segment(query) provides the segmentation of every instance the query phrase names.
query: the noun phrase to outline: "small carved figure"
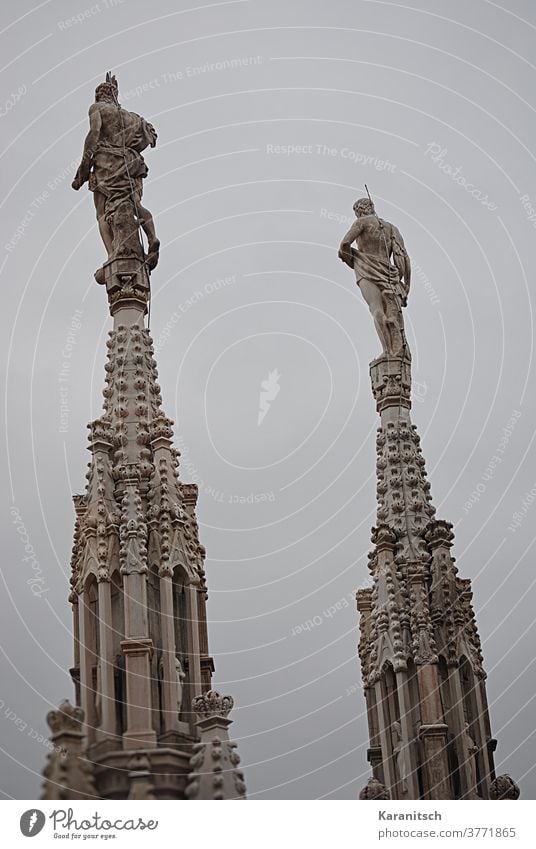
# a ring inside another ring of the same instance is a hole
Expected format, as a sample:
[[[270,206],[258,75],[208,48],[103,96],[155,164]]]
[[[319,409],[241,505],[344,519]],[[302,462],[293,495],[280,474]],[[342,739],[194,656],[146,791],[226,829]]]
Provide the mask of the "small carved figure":
[[[411,763],[409,742],[403,736],[400,722],[394,721],[393,728],[395,739],[393,742],[393,751],[401,795],[406,796],[409,791],[408,779],[411,773]]]
[[[177,656],[175,659],[176,680],[177,684],[177,711],[180,716],[182,704],[184,682],[186,678],[186,675],[180,660]]]
[[[184,686],[184,682],[186,678],[186,674],[179,658],[175,657],[174,665],[175,665],[176,702],[177,708],[177,713],[180,715],[182,704]],[[162,681],[164,684],[165,680],[164,656],[163,658],[163,654],[160,658],[159,667],[159,674]]]
[[[382,356],[411,358],[405,337],[402,309],[407,303],[411,277],[410,261],[400,232],[394,225],[376,216],[374,205],[369,198],[360,198],[354,205],[356,220],[341,242],[338,257],[354,270],[357,284],[361,291],[372,315],[376,329],[382,345]],[[353,241],[357,243],[358,250],[352,248]],[[395,264],[390,263],[392,256]]]
[[[469,732],[469,723],[465,721],[465,729],[463,735],[463,746],[466,764],[469,785],[467,797],[473,799],[478,799],[477,786],[477,779],[476,756],[478,749]]]

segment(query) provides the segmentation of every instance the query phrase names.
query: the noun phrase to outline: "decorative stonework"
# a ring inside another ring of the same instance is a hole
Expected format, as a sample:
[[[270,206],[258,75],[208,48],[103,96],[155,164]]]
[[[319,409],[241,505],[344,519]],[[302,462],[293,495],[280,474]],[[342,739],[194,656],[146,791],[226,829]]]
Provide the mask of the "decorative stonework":
[[[151,800],[155,798],[154,793],[154,784],[152,775],[150,759],[148,755],[138,752],[131,757],[127,764],[130,788],[129,796],[129,800]]]
[[[230,696],[222,696],[214,691],[210,691],[192,701],[192,710],[199,718],[197,724],[201,741],[195,745],[190,763],[191,771],[185,795],[191,800],[202,799],[224,800],[229,799],[242,800],[246,798],[246,788],[243,772],[238,769],[240,762],[236,744],[229,741],[228,728],[231,723],[228,717],[234,703]]]
[[[489,788],[489,798],[495,800],[517,800],[520,796],[520,790],[518,786],[508,774],[502,774],[494,779]]]
[[[65,732],[74,732],[81,733],[82,729],[83,715],[81,708],[72,705],[68,700],[64,700],[57,710],[50,711],[47,715],[46,719],[53,735],[63,734]]]
[[[359,800],[368,800],[381,801],[390,799],[390,795],[385,785],[376,779],[377,778],[371,777],[366,786],[359,792]]]
[[[234,702],[231,696],[222,696],[217,692],[212,690],[194,699],[192,703],[192,708],[195,714],[201,719],[212,717],[227,717],[234,706]]]
[[[373,394],[376,401],[377,412],[380,414],[390,407],[411,408],[411,361],[405,358],[395,358],[381,357],[371,363],[370,372]]]
[[[436,517],[416,426],[411,423],[411,358],[406,341],[402,313],[409,291],[410,261],[395,225],[379,219],[369,198],[355,203],[356,221],[341,243],[339,257],[354,269],[357,282],[373,316],[384,352],[370,364],[371,387],[381,421],[377,435],[377,525],[372,534],[373,549],[368,557],[373,586],[357,592],[360,627],[359,654],[367,708],[370,738],[368,757],[374,772],[386,785],[373,778],[359,798],[385,798],[384,791],[394,799],[486,798],[515,792],[506,776],[491,782],[495,741],[491,738],[481,646],[472,605],[471,581],[461,578],[451,552],[454,536],[451,524]]]
[[[430,485],[426,479],[425,463],[420,446],[420,440],[415,427],[410,422],[402,421],[397,422],[389,421],[379,428],[377,438],[377,490],[378,508],[377,513],[378,523],[386,525],[397,534],[396,558],[398,562],[404,562],[421,559],[427,560],[429,555],[424,538],[424,532],[435,514],[435,509],[431,503]]]
[[[101,237],[107,252],[107,260],[95,275],[97,283],[106,284],[112,305],[116,289],[122,298],[137,298],[137,290],[145,288],[140,282],[158,263],[160,244],[156,236],[153,219],[149,211],[142,206],[142,183],[148,172],[142,154],[147,147],[156,145],[157,135],[152,125],[140,116],[124,109],[119,104],[117,79],[109,72],[105,82],[98,85],[95,92],[95,101],[89,108],[89,132],[86,138],[81,162],[71,186],[78,191],[86,182],[93,193]],[[148,242],[147,254],[143,248],[138,228],[143,230]],[[143,276],[137,271],[143,267]]]
[[[227,731],[232,699],[210,691],[214,663],[209,654],[206,614],[205,548],[200,543],[196,513],[197,487],[179,481],[179,452],[172,446],[173,422],[164,414],[152,339],[143,322],[150,296],[150,272],[157,263],[159,245],[150,213],[141,206],[141,183],[147,172],[140,152],[157,139],[153,129],[144,119],[119,107],[115,79],[109,74],[90,110],[90,132],[73,186],[77,189],[88,179],[96,201],[99,229],[109,256],[95,277],[106,288],[113,325],[107,341],[103,414],[88,425],[90,459],[85,493],[74,497],[76,518],[72,552],[69,600],[73,607],[74,663],[70,671],[76,690],[77,708],[66,703],[48,716],[55,747],[45,771],[44,798],[185,799],[193,747],[206,754],[210,778],[191,777],[189,798],[243,798],[245,789],[235,745],[230,742]],[[139,238],[138,224],[150,240],[146,253]],[[195,696],[199,714],[198,722],[188,707]]]
[[[57,709],[48,713],[47,722],[51,730],[51,740],[54,746],[47,758],[47,764],[43,772],[44,780],[41,798],[47,800],[75,800],[88,799],[97,797],[92,765],[88,760],[83,748],[82,723],[85,715],[79,707],[75,707],[66,699]]]

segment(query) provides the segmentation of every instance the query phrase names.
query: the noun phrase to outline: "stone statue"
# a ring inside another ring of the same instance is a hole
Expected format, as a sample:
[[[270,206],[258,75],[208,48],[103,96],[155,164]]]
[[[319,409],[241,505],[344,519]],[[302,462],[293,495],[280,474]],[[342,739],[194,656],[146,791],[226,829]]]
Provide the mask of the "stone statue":
[[[376,329],[382,345],[382,357],[404,357],[409,360],[410,354],[405,337],[402,308],[406,306],[411,274],[410,263],[401,234],[394,225],[376,216],[374,205],[369,198],[360,198],[353,206],[356,220],[341,242],[338,257],[354,270],[357,284],[361,291],[372,315]],[[358,250],[351,247],[355,240]],[[390,261],[393,256],[394,266]]]
[[[180,716],[183,696],[183,688],[186,675],[181,663],[180,659],[176,656],[175,661],[176,678],[177,686],[177,711]]]
[[[93,193],[99,230],[108,255],[108,260],[136,256],[146,263],[147,268],[151,270],[157,265],[160,245],[155,233],[154,223],[150,212],[141,205],[143,179],[147,176],[148,170],[141,152],[149,146],[155,147],[157,135],[152,125],[140,116],[121,107],[118,101],[117,79],[108,72],[105,82],[98,85],[95,91],[95,102],[89,109],[89,131],[85,140],[82,159],[72,184],[73,189],[79,190],[86,181]],[[138,225],[142,228],[148,240],[148,249],[146,257],[139,238]],[[99,269],[95,275],[98,283],[104,283],[104,269]]]
[[[409,742],[403,736],[400,722],[396,721],[393,724],[393,730],[396,741],[393,745],[393,753],[395,760],[397,775],[401,792],[401,796],[406,796],[409,791],[408,779],[411,773],[411,764]]]
[[[186,676],[183,666],[179,658],[175,657],[174,661],[175,671],[176,697],[177,713],[180,714],[182,705],[184,687],[184,683]],[[160,678],[164,684],[165,682],[165,677],[164,658],[162,654],[159,663],[159,672]]]
[[[469,723],[465,721],[465,728],[463,734],[463,748],[465,756],[469,785],[467,798],[478,799],[477,786],[476,754],[478,753],[478,749],[469,733]]]

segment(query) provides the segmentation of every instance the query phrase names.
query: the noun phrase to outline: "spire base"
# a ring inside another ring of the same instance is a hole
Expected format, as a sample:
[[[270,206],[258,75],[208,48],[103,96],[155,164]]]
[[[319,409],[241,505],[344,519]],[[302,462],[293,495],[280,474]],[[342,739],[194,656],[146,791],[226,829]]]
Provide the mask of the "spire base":
[[[410,395],[411,391],[411,360],[405,356],[395,357],[381,356],[370,363],[370,374],[373,394],[376,401],[376,409],[384,421],[383,413],[390,408],[409,411],[411,407]]]
[[[139,323],[139,314],[145,315],[148,310],[147,306],[150,296],[150,287],[149,272],[145,262],[137,257],[120,257],[107,261],[97,273],[99,277],[98,282],[104,282],[106,287],[111,315],[116,318],[116,322],[127,325]],[[117,314],[125,312],[120,318]]]

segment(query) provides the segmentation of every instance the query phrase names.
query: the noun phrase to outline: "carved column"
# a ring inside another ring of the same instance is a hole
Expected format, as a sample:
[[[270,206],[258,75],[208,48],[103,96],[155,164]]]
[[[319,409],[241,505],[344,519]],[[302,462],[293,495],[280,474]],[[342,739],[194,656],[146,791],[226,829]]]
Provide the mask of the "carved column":
[[[160,615],[162,646],[162,706],[164,721],[164,727],[166,731],[177,729],[178,721],[177,686],[175,662],[176,656],[174,625],[173,596],[172,573],[169,566],[160,569],[160,600],[161,606]]]
[[[465,722],[463,707],[463,696],[458,667],[456,666],[449,667],[449,675],[448,680],[453,702],[453,706],[451,712],[451,724],[450,731],[453,736],[457,755],[460,780],[460,795],[462,799],[467,799],[471,798],[472,789],[470,785],[470,776],[463,745]]]
[[[397,691],[400,708],[400,722],[403,738],[408,744],[408,750],[410,754],[411,764],[411,770],[410,775],[407,780],[408,788],[408,792],[406,796],[400,796],[401,799],[419,799],[419,792],[417,774],[417,765],[415,753],[414,732],[411,721],[412,715],[412,707],[409,692],[407,678],[407,673],[404,669],[396,672]]]
[[[478,757],[481,769],[479,794],[482,798],[487,798],[488,789],[489,785],[493,778],[493,767],[492,754],[489,750],[488,745],[489,736],[487,732],[486,724],[487,704],[484,703],[481,684],[484,681],[477,676],[475,678],[475,698],[477,710],[478,737],[477,743],[479,748]]]
[[[390,736],[391,732],[387,716],[386,706],[384,700],[381,688],[381,682],[377,681],[374,686],[376,703],[378,711],[379,727],[379,736],[382,756],[383,776],[384,782],[391,792],[396,788],[396,777],[393,764],[392,757]]]
[[[100,578],[98,585],[99,611],[99,638],[100,648],[99,659],[100,679],[99,683],[100,689],[101,717],[98,736],[114,735],[116,731],[115,708],[114,672],[113,630],[111,596],[111,586],[109,577],[107,575]]]
[[[197,595],[198,587],[190,583],[187,588],[188,608],[188,627],[190,639],[191,652],[189,656],[189,663],[191,690],[194,697],[202,693],[200,654],[199,628]]]
[[[92,685],[92,670],[96,660],[92,647],[91,637],[93,624],[87,593],[85,589],[79,597],[78,609],[79,615],[80,657],[80,696],[84,722],[83,732],[89,743],[94,741],[95,734],[94,693]]]

